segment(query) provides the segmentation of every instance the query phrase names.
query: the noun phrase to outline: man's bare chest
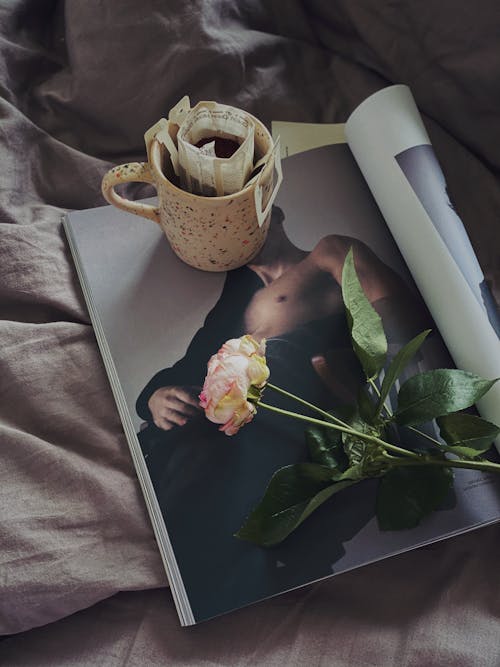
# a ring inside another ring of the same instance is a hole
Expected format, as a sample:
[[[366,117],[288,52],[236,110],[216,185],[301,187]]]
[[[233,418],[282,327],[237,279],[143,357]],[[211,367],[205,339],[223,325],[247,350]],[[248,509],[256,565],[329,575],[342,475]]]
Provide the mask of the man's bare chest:
[[[245,311],[244,320],[246,332],[251,334],[258,338],[268,338],[292,331],[297,327],[314,320],[322,318],[337,312],[342,308],[342,302],[340,289],[338,285],[330,275],[320,270],[296,271],[292,269],[272,283],[256,292]]]

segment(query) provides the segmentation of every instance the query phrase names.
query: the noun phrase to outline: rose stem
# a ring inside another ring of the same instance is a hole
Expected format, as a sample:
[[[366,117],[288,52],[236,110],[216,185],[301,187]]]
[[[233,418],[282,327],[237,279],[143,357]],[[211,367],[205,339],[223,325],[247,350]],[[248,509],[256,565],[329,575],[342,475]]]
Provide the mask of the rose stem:
[[[435,465],[443,467],[447,467],[464,468],[476,470],[480,470],[500,473],[500,465],[487,461],[468,461],[448,459],[435,459],[423,458],[419,461],[408,460],[404,460],[398,457],[391,456],[386,454],[384,458],[391,459],[397,467],[402,466]]]
[[[349,428],[349,425],[336,417],[318,407],[299,397],[285,390],[270,383],[266,383],[268,387],[286,396],[291,398],[315,411],[340,425]]]
[[[345,427],[339,426],[330,422],[327,422],[269,405],[259,401],[258,405],[277,413],[326,427],[360,437],[361,439],[381,445],[386,449],[413,459],[420,460],[420,455],[410,451],[398,447],[371,435],[359,432],[349,427]]]

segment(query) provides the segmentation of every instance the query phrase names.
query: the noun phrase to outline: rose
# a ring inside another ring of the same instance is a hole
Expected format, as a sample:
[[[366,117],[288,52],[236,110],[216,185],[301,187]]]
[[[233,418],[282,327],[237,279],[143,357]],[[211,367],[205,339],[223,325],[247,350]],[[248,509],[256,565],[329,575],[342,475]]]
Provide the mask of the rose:
[[[265,354],[265,341],[258,342],[251,335],[246,335],[240,338],[228,340],[208,362],[207,373],[202,391],[200,395],[200,404],[209,420],[215,423],[221,424],[220,429],[227,435],[234,435],[245,424],[251,421],[256,411],[256,403],[259,399],[270,373],[266,363]]]

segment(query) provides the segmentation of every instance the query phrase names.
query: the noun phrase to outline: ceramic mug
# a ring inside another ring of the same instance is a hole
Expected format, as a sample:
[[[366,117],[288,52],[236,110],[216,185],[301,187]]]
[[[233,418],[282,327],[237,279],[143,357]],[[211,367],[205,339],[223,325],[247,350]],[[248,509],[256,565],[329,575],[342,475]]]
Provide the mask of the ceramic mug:
[[[279,151],[266,127],[256,117],[249,116],[255,126],[255,161],[263,160],[264,164],[258,176],[239,192],[230,195],[210,197],[196,195],[181,189],[174,184],[175,177],[168,150],[154,137],[148,147],[149,162],[135,162],[117,166],[106,173],[102,182],[102,193],[109,203],[123,210],[151,220],[159,224],[178,257],[191,266],[207,271],[224,271],[240,267],[248,262],[258,253],[265,241],[269,227],[271,208],[282,180]],[[158,195],[158,206],[124,199],[113,190],[116,185],[133,181],[146,182],[154,185]]]

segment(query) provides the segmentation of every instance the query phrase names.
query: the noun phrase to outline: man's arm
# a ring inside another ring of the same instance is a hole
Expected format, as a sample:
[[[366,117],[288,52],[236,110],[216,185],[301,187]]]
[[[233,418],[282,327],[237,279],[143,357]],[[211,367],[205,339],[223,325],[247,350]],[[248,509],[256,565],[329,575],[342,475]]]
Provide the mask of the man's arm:
[[[338,235],[329,235],[320,240],[312,252],[310,256],[320,269],[331,274],[337,283],[341,286],[343,265],[348,251],[352,247],[356,271],[365,294],[371,303],[383,298],[395,296],[399,297],[406,295],[409,299],[414,296],[410,289],[399,275],[380,260],[374,252],[362,241],[350,237]]]
[[[139,416],[149,422],[155,421],[151,409],[151,398],[156,394],[158,410],[171,410],[180,414],[179,418],[174,414],[170,415],[177,420],[173,423],[180,426],[184,418],[188,418],[194,408],[193,395],[200,390],[204,380],[209,357],[214,354],[227,339],[241,335],[241,319],[246,307],[256,290],[263,286],[255,273],[246,267],[228,273],[220,299],[208,314],[203,325],[194,336],[183,358],[170,367],[159,371],[147,384],[137,399],[136,410]],[[167,399],[170,407],[166,407],[163,399]]]
[[[320,269],[331,274],[334,280],[341,286],[342,280],[342,271],[347,253],[353,247],[354,264],[363,290],[375,309],[382,318],[389,342],[405,343],[426,328],[434,328],[434,324],[426,306],[419,294],[415,291],[392,269],[379,259],[375,253],[362,241],[346,236],[330,235],[323,238],[314,249],[310,256]]]

